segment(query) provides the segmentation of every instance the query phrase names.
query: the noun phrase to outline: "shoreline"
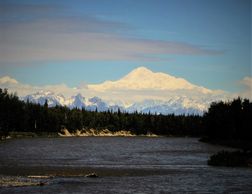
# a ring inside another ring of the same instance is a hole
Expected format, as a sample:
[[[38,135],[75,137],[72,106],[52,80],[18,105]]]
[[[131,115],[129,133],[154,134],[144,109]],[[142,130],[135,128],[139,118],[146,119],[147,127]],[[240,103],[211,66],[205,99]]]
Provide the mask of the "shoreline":
[[[99,130],[91,128],[92,129],[86,129],[78,130],[78,129],[72,132],[69,132],[69,130],[65,128],[60,131],[62,132],[58,132],[58,135],[61,137],[91,137],[95,136],[106,137],[133,137],[137,136],[154,137],[158,137],[158,135],[149,133],[150,134],[142,135],[138,135],[133,133],[129,130],[121,130],[113,132],[108,129],[101,129]]]
[[[31,138],[66,138],[83,137],[153,137],[151,138],[158,137],[186,137],[184,136],[164,136],[152,134],[153,135],[130,135],[112,134],[104,135],[104,134],[86,135],[73,135],[75,134],[69,135],[59,135],[58,133],[48,134],[49,135],[45,134],[32,133],[20,132],[15,132],[15,135],[9,135],[6,137],[0,137],[0,142],[3,142],[14,139]]]
[[[81,137],[149,137],[153,138],[158,137],[174,137],[185,138],[189,137],[196,138],[201,138],[198,136],[178,135],[164,135],[150,134],[152,133],[146,134],[140,134],[138,135],[133,133],[129,130],[122,130],[113,132],[108,130],[109,129],[103,129],[99,130],[95,129],[75,130],[74,132],[70,132],[66,129],[64,129],[59,132],[21,132],[13,131],[8,134],[8,136],[0,136],[0,142],[2,142],[13,139],[28,138],[60,138]]]
[[[98,137],[128,137],[126,138],[130,137],[134,138],[135,137],[139,137],[158,138],[199,138],[197,139],[201,138],[197,136],[191,136],[173,135],[157,135],[153,134],[149,135],[84,135],[80,136],[76,135],[66,136],[61,136],[57,133],[55,133],[47,135],[44,134],[42,135],[35,133],[32,134],[34,135],[26,134],[26,132],[20,132],[20,135],[19,132],[15,132],[15,134],[14,136],[10,136],[10,135],[4,138],[2,137],[0,137],[0,143],[14,139],[33,138],[73,138]],[[205,141],[204,143],[206,143]]]

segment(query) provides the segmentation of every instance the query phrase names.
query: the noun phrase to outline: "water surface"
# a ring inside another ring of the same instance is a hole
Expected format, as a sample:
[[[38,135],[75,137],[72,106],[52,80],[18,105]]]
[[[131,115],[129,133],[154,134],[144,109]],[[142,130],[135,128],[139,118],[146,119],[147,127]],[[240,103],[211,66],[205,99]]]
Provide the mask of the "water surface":
[[[0,174],[2,181],[8,179],[27,182],[42,182],[47,184],[43,186],[1,187],[0,193],[100,193],[179,193],[183,192],[194,193],[251,193],[252,189],[252,169],[246,168],[237,168],[211,167],[207,165],[207,160],[209,155],[226,148],[219,146],[215,146],[199,142],[196,138],[134,137],[72,137],[70,138],[36,138],[18,139],[5,142],[0,144]],[[85,175],[92,172],[98,173],[99,177],[94,179],[85,177]],[[33,175],[47,175],[53,177],[41,179],[27,177]]]

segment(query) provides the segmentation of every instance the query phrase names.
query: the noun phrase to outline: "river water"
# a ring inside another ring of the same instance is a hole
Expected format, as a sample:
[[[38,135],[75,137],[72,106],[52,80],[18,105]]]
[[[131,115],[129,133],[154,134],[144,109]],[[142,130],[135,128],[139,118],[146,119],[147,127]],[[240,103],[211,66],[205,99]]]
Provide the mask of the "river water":
[[[71,193],[181,193],[252,193],[252,168],[238,168],[212,167],[207,165],[207,160],[210,155],[220,150],[228,148],[198,142],[198,138],[177,138],[155,137],[73,137],[69,138],[28,138],[11,140],[0,144],[0,193],[26,193],[58,193],[62,194]],[[100,177],[96,178],[85,177],[85,175],[94,172]],[[17,182],[24,185],[17,187],[13,184]],[[43,186],[32,185],[40,182],[44,183]],[[48,177],[35,177],[44,175]]]

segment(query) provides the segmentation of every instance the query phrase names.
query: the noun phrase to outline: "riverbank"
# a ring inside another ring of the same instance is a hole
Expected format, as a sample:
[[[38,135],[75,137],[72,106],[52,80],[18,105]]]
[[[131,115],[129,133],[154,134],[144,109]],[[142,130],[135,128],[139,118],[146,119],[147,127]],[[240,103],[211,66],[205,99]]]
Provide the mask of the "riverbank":
[[[128,130],[124,130],[116,131],[114,132],[107,129],[99,129],[99,130],[91,128],[92,129],[88,129],[76,130],[72,132],[68,132],[70,131],[66,129],[63,129],[57,134],[61,137],[81,137],[100,136],[104,137],[109,136],[119,136],[124,137],[141,136],[154,137],[158,137],[158,135],[149,133],[150,134],[142,135],[137,135]]]
[[[95,136],[106,137],[133,137],[137,136],[152,137],[160,137],[159,135],[148,133],[149,134],[137,135],[128,130],[124,130],[116,131],[114,132],[107,129],[92,129],[94,128],[88,129],[77,130],[70,132],[67,128],[63,129],[59,132],[11,132],[6,136],[2,136],[1,135],[0,140],[3,141],[10,139],[25,138],[35,138],[39,137],[39,138],[43,137],[48,138],[67,137],[91,137]]]
[[[63,129],[57,134],[61,137],[77,137],[94,136],[126,136],[128,137],[133,136],[137,136],[130,131],[123,130],[117,131],[114,132],[107,129],[99,129],[101,130],[93,129],[94,128],[88,129],[76,130],[72,132],[69,132],[69,130],[65,128],[66,129]]]

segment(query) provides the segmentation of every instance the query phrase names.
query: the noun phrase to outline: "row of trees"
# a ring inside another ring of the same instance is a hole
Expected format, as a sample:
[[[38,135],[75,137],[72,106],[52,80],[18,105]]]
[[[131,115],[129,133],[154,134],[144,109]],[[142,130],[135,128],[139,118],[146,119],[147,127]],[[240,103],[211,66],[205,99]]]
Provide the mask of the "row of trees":
[[[0,89],[0,130],[2,134],[6,134],[12,131],[18,131],[22,132],[26,131],[33,132],[59,132],[64,127],[71,131],[78,129],[88,129],[92,128],[99,129],[104,129],[106,128],[112,131],[129,130],[133,133],[138,134],[143,134],[152,133],[162,135],[189,135],[198,136],[202,134],[202,117],[195,115],[187,116],[183,115],[179,116],[172,115],[159,115],[145,114],[136,112],[131,114],[122,112],[119,110],[116,112],[107,111],[105,112],[89,111],[77,109],[70,109],[67,107],[58,106],[49,108],[47,102],[42,106],[38,104],[32,104],[34,103],[20,101],[15,94],[9,94],[7,90]]]
[[[229,139],[252,140],[252,122],[251,118],[252,112],[252,104],[249,100],[237,98],[230,102],[221,102],[213,103],[208,110],[203,116],[193,115],[184,115],[176,116],[172,114],[170,115],[161,115],[145,114],[136,112],[131,114],[122,112],[119,110],[116,112],[107,111],[105,112],[89,111],[77,109],[70,109],[66,107],[58,106],[49,108],[46,102],[43,106],[27,102],[20,101],[15,94],[9,94],[7,90],[0,89],[0,133],[7,134],[12,131],[18,131],[22,132],[26,131],[33,132],[58,132],[64,127],[71,131],[78,129],[88,129],[92,128],[99,129],[104,129],[106,128],[112,131],[129,130],[136,134],[143,134],[152,133],[162,135],[178,135],[201,136],[206,136],[212,139]]]

